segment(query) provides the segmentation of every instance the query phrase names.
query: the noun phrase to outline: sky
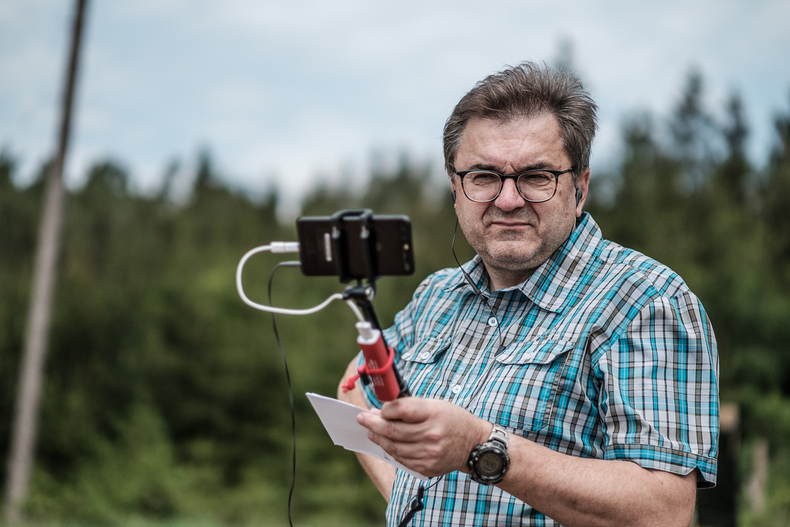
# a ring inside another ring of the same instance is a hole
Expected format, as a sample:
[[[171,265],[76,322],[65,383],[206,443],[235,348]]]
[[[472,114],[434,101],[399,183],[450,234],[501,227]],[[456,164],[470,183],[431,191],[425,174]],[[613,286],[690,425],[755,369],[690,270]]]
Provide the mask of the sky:
[[[304,191],[319,184],[360,184],[373,159],[394,159],[405,150],[414,158],[441,167],[441,132],[454,105],[479,79],[525,60],[553,63],[569,45],[575,67],[601,110],[591,165],[593,175],[617,158],[622,121],[639,110],[665,116],[676,106],[688,74],[694,67],[702,73],[709,107],[720,114],[729,95],[737,90],[744,100],[750,130],[749,151],[755,164],[763,163],[773,139],[773,116],[790,111],[790,1],[786,0],[622,0],[488,1],[402,0],[89,0],[66,180],[71,187],[78,188],[91,164],[111,158],[129,171],[133,188],[143,192],[157,190],[169,165],[178,160],[183,179],[193,173],[199,151],[208,150],[220,175],[231,185],[259,195],[276,186],[286,209],[295,210]],[[74,0],[0,0],[0,147],[17,160],[17,182],[29,181],[54,148]]]

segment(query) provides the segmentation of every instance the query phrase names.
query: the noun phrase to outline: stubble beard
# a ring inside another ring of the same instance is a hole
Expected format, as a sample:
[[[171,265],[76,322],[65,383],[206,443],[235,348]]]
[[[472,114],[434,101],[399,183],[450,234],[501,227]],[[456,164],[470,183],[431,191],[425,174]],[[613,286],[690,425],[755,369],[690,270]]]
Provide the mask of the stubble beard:
[[[523,275],[525,279],[549,258],[568,238],[573,229],[561,226],[549,232],[540,232],[537,218],[522,214],[506,214],[500,211],[485,214],[483,221],[483,228],[472,235],[468,241],[481,257],[487,269],[509,273]],[[506,219],[522,221],[529,225],[526,232],[518,229],[508,230],[501,230],[497,233],[491,232],[493,222],[502,219]]]

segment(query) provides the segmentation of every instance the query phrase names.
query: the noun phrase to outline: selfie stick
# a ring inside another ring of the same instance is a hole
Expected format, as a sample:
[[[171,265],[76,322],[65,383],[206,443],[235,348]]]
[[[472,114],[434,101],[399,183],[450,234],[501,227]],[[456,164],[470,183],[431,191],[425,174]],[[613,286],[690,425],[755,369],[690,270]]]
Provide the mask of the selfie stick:
[[[360,223],[360,236],[362,243],[366,272],[367,285],[363,284],[361,279],[357,279],[357,284],[347,287],[343,294],[344,300],[352,300],[360,310],[365,320],[356,324],[359,335],[357,341],[363,353],[365,364],[357,369],[358,375],[350,377],[343,387],[344,391],[352,390],[357,379],[361,379],[364,385],[372,383],[377,398],[384,402],[411,395],[408,388],[394,365],[394,350],[387,345],[372,303],[375,294],[376,268],[376,241],[371,232],[370,223],[373,213],[370,209],[340,211],[331,216],[332,243],[341,282],[346,283],[351,280],[348,258],[348,243],[346,230],[340,227],[346,217],[356,217]]]

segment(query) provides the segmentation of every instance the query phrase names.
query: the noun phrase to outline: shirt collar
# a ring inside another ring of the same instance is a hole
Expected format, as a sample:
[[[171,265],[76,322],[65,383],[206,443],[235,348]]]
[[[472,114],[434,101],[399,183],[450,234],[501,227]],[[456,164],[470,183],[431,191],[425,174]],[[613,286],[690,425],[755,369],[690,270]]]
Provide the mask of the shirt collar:
[[[552,312],[560,312],[571,297],[571,293],[575,290],[581,277],[589,270],[587,265],[601,249],[600,245],[603,240],[599,227],[588,213],[583,213],[570,237],[558,248],[553,255],[537,268],[533,274],[524,282],[517,287],[528,297],[542,308]]]
[[[518,290],[543,309],[553,312],[560,312],[569,299],[579,279],[585,271],[586,265],[600,250],[600,245],[603,240],[599,227],[590,215],[584,212],[577,222],[577,226],[566,241],[524,282],[502,291]],[[484,296],[488,297],[490,293],[485,285],[484,266],[480,256],[476,255],[472,260],[462,266],[472,282]],[[460,276],[461,280],[453,282],[447,289],[456,289],[465,287],[469,292],[473,292],[466,279]]]

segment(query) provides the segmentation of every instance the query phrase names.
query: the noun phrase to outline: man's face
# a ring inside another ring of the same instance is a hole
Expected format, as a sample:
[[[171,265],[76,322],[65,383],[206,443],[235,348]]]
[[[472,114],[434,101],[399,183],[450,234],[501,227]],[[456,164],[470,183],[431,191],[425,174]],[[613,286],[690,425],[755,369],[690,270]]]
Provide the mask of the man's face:
[[[514,180],[507,179],[501,193],[495,201],[486,203],[471,202],[463,193],[459,176],[453,175],[452,186],[456,193],[456,211],[460,225],[468,241],[483,260],[489,275],[492,290],[513,286],[523,281],[567,239],[574,228],[576,218],[581,214],[584,197],[577,206],[575,199],[576,190],[571,173],[559,176],[556,194],[548,201],[541,203],[526,202],[517,192]],[[505,174],[517,174],[529,169],[565,170],[571,167],[571,160],[562,144],[556,118],[549,113],[528,118],[521,117],[505,122],[488,119],[473,119],[468,122],[455,158],[455,170],[490,169]],[[586,198],[590,171],[586,169],[577,182]]]

